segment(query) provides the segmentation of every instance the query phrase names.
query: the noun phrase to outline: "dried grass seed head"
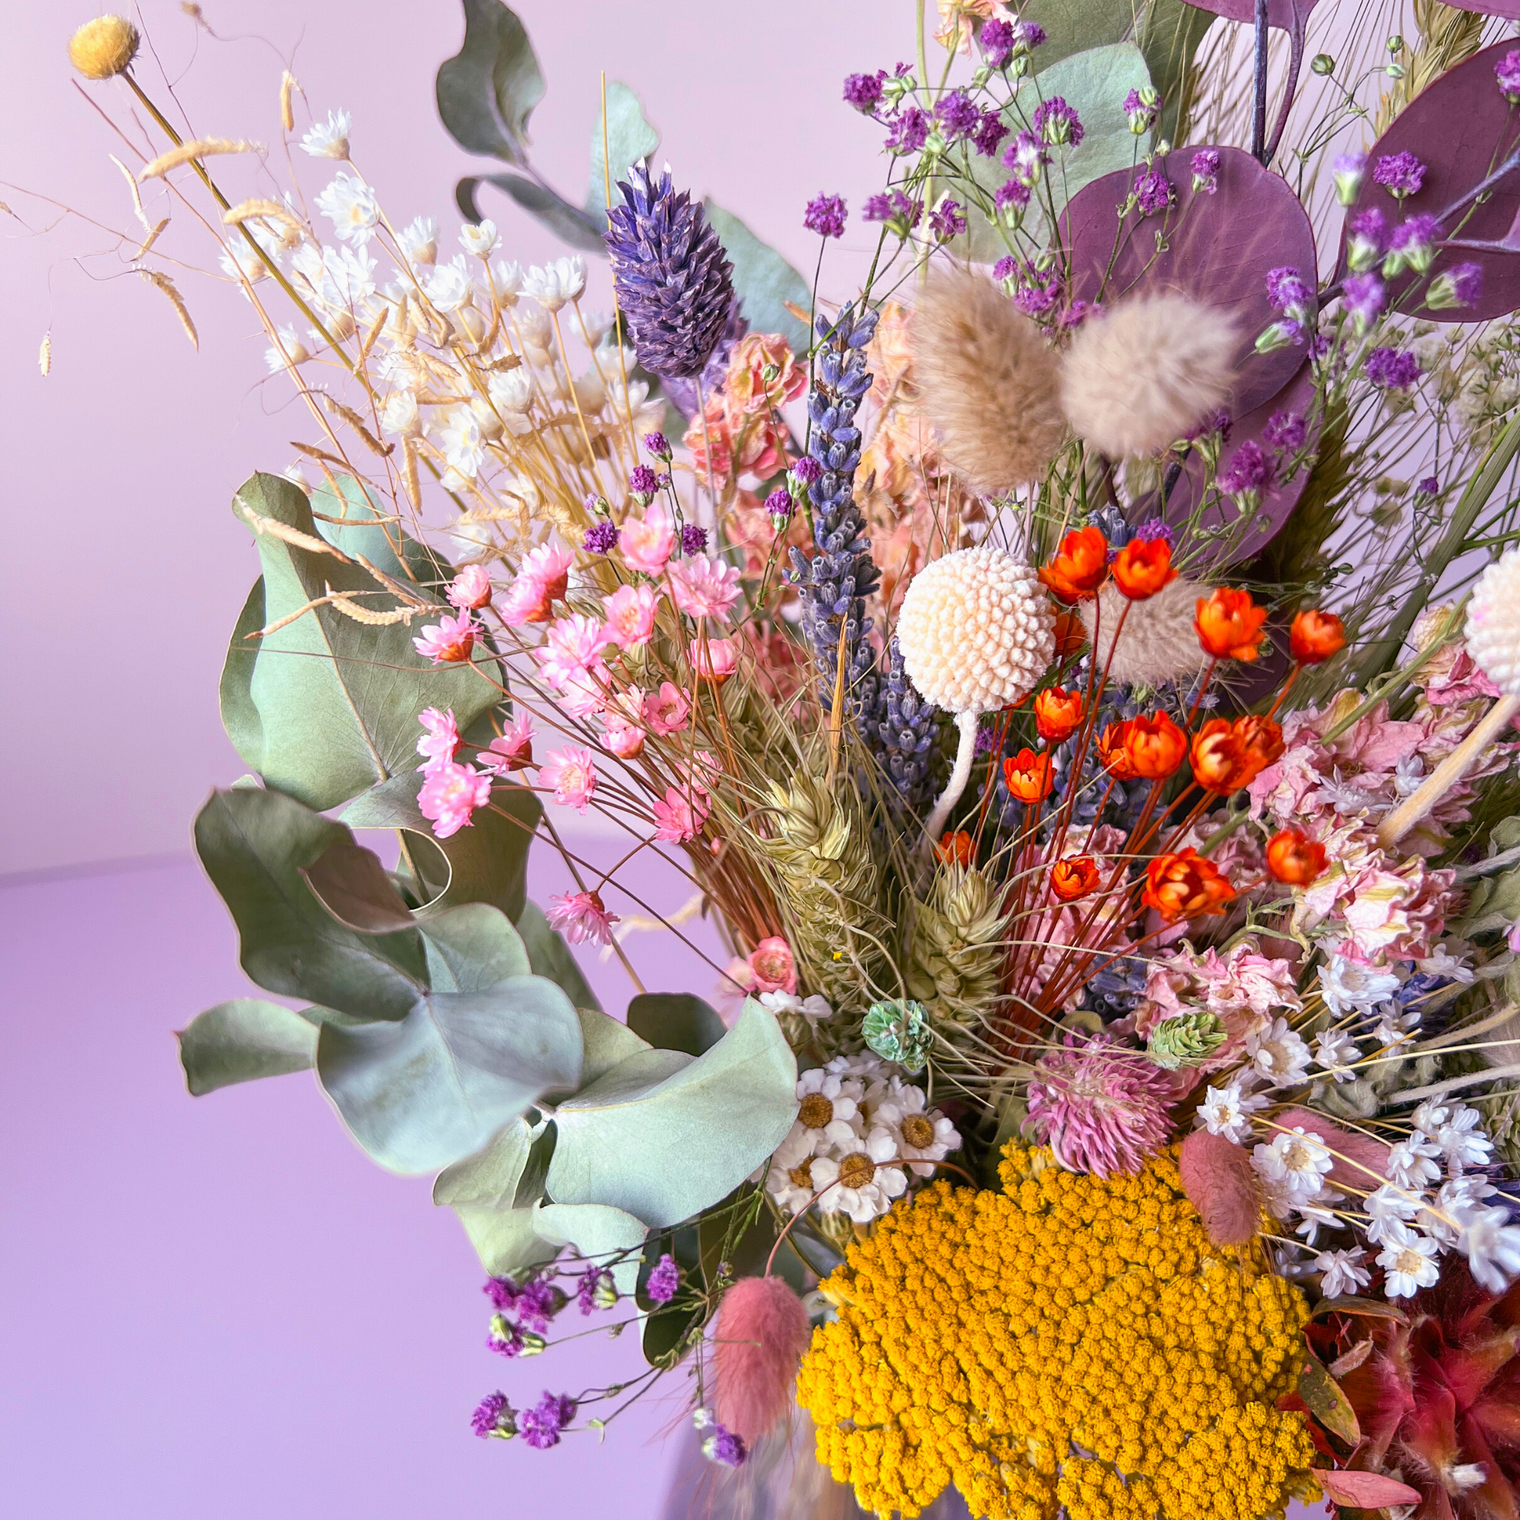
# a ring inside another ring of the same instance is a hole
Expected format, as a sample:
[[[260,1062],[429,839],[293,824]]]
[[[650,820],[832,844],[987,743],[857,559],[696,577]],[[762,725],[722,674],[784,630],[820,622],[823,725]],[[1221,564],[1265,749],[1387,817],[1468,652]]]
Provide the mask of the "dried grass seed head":
[[[1177,293],[1160,293],[1135,297],[1115,306],[1100,318],[1089,318],[1077,331],[1062,362],[1060,394],[1066,417],[1077,434],[1111,458],[1149,454],[1176,441],[1221,408],[1235,384],[1238,335],[1234,321],[1224,313]]]
[[[79,73],[92,80],[104,80],[122,73],[130,66],[138,50],[140,39],[138,31],[131,21],[119,15],[106,15],[87,22],[76,30],[69,42],[69,56],[72,64]]]
[[[922,410],[939,431],[946,460],[981,494],[1000,494],[1042,476],[1067,436],[1059,399],[1059,362],[1039,324],[1020,313],[998,287],[982,275],[937,270],[930,278],[915,307],[911,330],[913,377]]]
[[[1201,647],[1194,624],[1197,599],[1208,596],[1209,588],[1180,576],[1152,598],[1130,603],[1112,582],[1105,585],[1097,597],[1080,603],[1077,608],[1090,641],[1097,637],[1096,655],[1101,669],[1106,661],[1109,683],[1152,687],[1189,678],[1202,671],[1209,658]]]

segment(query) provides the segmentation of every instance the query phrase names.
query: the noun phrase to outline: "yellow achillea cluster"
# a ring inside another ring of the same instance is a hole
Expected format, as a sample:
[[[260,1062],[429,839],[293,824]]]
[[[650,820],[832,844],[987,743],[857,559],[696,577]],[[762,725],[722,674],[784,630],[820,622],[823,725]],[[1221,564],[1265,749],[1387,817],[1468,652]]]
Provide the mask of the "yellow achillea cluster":
[[[1050,1155],[1012,1143],[1004,1150],[1002,1193],[935,1185],[890,1212],[822,1287],[839,1316],[817,1330],[798,1377],[798,1399],[816,1421],[818,1457],[869,1511],[915,1517],[953,1480],[974,1514],[992,1520],[1050,1520],[1062,1505],[1073,1520],[1259,1520],[1282,1513],[1289,1498],[1318,1495],[1309,1469],[1314,1450],[1301,1415],[1275,1411],[1275,1401],[1296,1385],[1307,1309],[1300,1291],[1262,1265],[1253,1249],[1214,1249],[1179,1184],[1175,1146],[1136,1175],[1101,1178],[1064,1172]]]

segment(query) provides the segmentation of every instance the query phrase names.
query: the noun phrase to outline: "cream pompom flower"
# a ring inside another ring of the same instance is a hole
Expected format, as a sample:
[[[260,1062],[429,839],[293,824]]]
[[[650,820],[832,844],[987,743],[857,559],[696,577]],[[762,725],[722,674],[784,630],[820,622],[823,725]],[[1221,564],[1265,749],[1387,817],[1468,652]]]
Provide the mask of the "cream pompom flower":
[[[74,67],[88,79],[104,80],[122,73],[129,67],[137,52],[140,40],[137,28],[126,18],[116,15],[106,15],[87,22],[74,33],[69,44],[69,56]]]
[[[1055,654],[1054,612],[1034,570],[993,545],[950,552],[918,572],[905,593],[896,632],[907,674],[923,699],[954,714],[961,734],[953,773],[924,828],[930,846],[969,779],[978,717],[1022,699],[1036,684]]]

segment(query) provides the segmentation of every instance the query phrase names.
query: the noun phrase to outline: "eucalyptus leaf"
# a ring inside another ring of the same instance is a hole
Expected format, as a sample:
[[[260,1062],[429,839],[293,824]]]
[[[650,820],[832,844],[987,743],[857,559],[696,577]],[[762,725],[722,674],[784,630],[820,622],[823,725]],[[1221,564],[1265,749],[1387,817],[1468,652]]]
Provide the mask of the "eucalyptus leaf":
[[[548,186],[520,175],[503,173],[462,179],[456,187],[456,202],[464,216],[477,221],[482,217],[477,198],[478,186],[488,184],[500,189],[570,246],[582,251],[607,255],[602,236],[604,220],[592,218],[582,209],[571,204]]]
[[[401,1022],[341,1028],[324,1024],[318,1041],[317,1070],[321,1084],[356,1140],[380,1165],[404,1174],[443,1168],[482,1149],[501,1127],[525,1112],[546,1091],[574,1091],[581,1080],[581,1036],[576,1012],[558,988],[544,979],[529,976],[509,978],[480,993],[434,993],[420,998]]]
[[[226,1086],[309,1069],[314,1061],[318,1031],[312,1022],[284,1006],[256,998],[241,998],[219,1004],[197,1015],[185,1029],[177,1033],[181,1060],[190,1093],[196,1097]]]
[[[534,1206],[500,1209],[468,1204],[453,1205],[456,1215],[470,1240],[485,1271],[492,1276],[503,1277],[516,1275],[553,1260],[560,1252],[560,1245],[544,1240],[537,1232]]]
[[[251,979],[271,992],[300,997],[364,1019],[397,1020],[404,1019],[426,984],[422,942],[415,930],[394,934],[360,934],[336,921],[314,896],[300,872],[336,842],[352,842],[348,830],[277,791],[238,787],[213,793],[195,821],[195,844],[202,863],[234,917],[240,936],[240,962]]]
[[[541,909],[528,900],[516,921],[516,926],[527,947],[533,973],[556,982],[578,1008],[600,1010],[601,1006],[563,937],[549,925]]]
[[[372,934],[407,931],[415,927],[410,911],[376,854],[349,839],[335,839],[311,865],[300,870],[303,878],[320,903],[337,922],[360,933]]]
[[[241,759],[255,771],[262,770],[264,749],[262,721],[250,689],[259,647],[253,637],[266,623],[264,611],[264,583],[261,575],[252,587],[232,633],[219,682],[219,709],[224,729]]]
[[[706,216],[716,232],[733,267],[732,284],[752,332],[782,334],[795,351],[805,347],[810,339],[807,326],[787,309],[788,302],[806,312],[811,306],[811,289],[806,279],[773,248],[760,241],[742,220],[709,200],[704,205]]]
[[[466,993],[481,992],[510,977],[527,977],[532,971],[527,950],[511,923],[500,910],[486,903],[466,903],[424,919],[419,926],[425,942],[430,981],[433,990]]]
[[[449,133],[463,147],[472,152],[491,155],[521,166],[527,164],[528,118],[545,93],[544,80],[524,25],[514,12],[497,0],[463,0],[466,28],[462,50],[438,67],[435,94],[441,119]]]
[[[527,1163],[533,1140],[533,1130],[524,1118],[517,1117],[501,1128],[482,1150],[449,1166],[438,1173],[432,1188],[432,1202],[438,1206],[476,1205],[486,1208],[508,1210],[516,1206],[517,1189]]]
[[[580,1017],[584,1049],[582,1087],[588,1087],[631,1056],[651,1048],[649,1044],[627,1025],[597,1009],[576,1005]]]
[[[649,1044],[661,1049],[680,1051],[695,1057],[703,1054],[723,1037],[726,1030],[721,1017],[701,998],[688,994],[640,994],[630,1002],[627,1014],[628,1028]]]
[[[607,208],[607,186],[625,178],[631,166],[655,152],[659,146],[660,134],[645,117],[639,99],[628,86],[616,81],[606,84],[605,116],[600,112],[592,138],[590,172],[586,210],[593,218],[604,218]]]
[[[558,1202],[612,1204],[656,1227],[686,1219],[721,1199],[767,1159],[787,1133],[796,1115],[796,1061],[773,1015],[755,1001],[748,1001],[733,1029],[695,1061],[678,1052],[651,1050],[634,1055],[559,1106],[554,1116],[558,1137],[548,1176],[548,1192]]]
[[[641,1221],[619,1209],[599,1204],[538,1204],[534,1210],[534,1228],[541,1237],[560,1246],[571,1246],[584,1258],[599,1260],[610,1270],[619,1293],[630,1298],[635,1291],[640,1265],[639,1251],[649,1231]],[[616,1263],[610,1262],[613,1255],[624,1252],[629,1253]]]

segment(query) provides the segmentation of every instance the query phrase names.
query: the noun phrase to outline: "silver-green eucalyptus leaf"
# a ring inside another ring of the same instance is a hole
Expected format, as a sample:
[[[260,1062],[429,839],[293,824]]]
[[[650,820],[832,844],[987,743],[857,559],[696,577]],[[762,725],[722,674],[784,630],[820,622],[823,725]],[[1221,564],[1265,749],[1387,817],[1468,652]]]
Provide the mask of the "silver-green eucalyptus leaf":
[[[660,141],[660,133],[645,117],[638,96],[627,86],[615,80],[606,84],[605,115],[600,114],[592,136],[590,171],[586,210],[593,217],[603,217],[607,209],[607,185],[611,185],[614,205],[618,202],[617,183],[626,177],[630,167],[656,151]]]
[[[523,167],[527,164],[528,118],[545,93],[544,79],[525,28],[516,14],[499,0],[464,0],[465,36],[460,52],[440,65],[435,83],[439,115],[448,131],[467,151],[494,156]]]
[[[502,173],[462,179],[456,187],[456,201],[463,215],[473,220],[481,220],[483,213],[477,195],[479,185],[488,184],[502,191],[570,246],[584,252],[607,255],[602,236],[604,220],[570,203],[549,186],[519,174]]]
[[[348,839],[337,839],[309,866],[302,868],[301,875],[318,900],[337,922],[360,933],[406,932],[415,927],[410,910],[375,853]]]
[[[795,351],[806,345],[809,336],[806,323],[788,311],[788,302],[806,313],[811,307],[811,293],[808,281],[775,250],[759,239],[741,219],[709,200],[704,207],[708,219],[716,232],[733,267],[733,287],[752,332],[782,334]]]
[[[617,1208],[598,1204],[543,1204],[534,1206],[534,1229],[539,1236],[562,1247],[571,1246],[581,1256],[604,1266],[611,1271],[617,1291],[626,1297],[634,1295],[641,1263],[639,1252],[648,1234],[646,1226],[637,1218]]]
[[[473,993],[483,991],[508,978],[529,976],[532,970],[524,943],[503,912],[486,903],[467,903],[426,918],[419,925],[425,944],[430,981],[433,991]]]
[[[181,1060],[190,1093],[197,1096],[234,1084],[306,1070],[314,1064],[318,1026],[295,1011],[263,999],[243,998],[224,1002],[202,1012],[177,1034]]]

